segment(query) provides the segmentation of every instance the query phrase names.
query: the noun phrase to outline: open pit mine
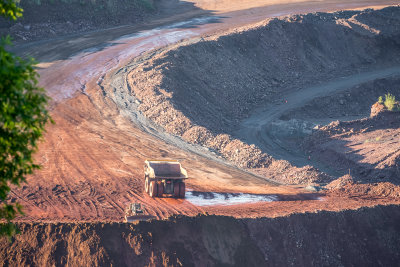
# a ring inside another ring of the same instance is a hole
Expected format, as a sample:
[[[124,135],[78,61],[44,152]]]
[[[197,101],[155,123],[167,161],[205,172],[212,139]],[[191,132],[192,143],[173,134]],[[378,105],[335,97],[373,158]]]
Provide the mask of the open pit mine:
[[[12,188],[7,201],[21,203],[25,212],[13,221],[21,232],[10,238],[0,237],[0,265],[9,266],[398,266],[400,259],[400,11],[399,1],[289,0],[214,1],[210,0],[173,1],[165,0],[71,2],[46,0],[41,2],[21,1],[25,17],[14,22],[0,20],[0,33],[13,35],[15,44],[10,50],[21,57],[34,56],[40,84],[51,98],[48,108],[54,122],[48,125],[34,158],[41,168],[25,178],[27,182]]]

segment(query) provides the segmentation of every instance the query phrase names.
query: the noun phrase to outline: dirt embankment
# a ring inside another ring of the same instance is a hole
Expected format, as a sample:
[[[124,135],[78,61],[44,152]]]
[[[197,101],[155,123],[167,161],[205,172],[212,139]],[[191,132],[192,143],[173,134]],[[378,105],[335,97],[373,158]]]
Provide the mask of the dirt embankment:
[[[336,121],[315,131],[311,136],[307,138],[303,144],[306,150],[310,151],[312,155],[338,169],[348,170],[356,180],[360,180],[364,182],[391,182],[396,184],[400,184],[400,112],[396,111],[391,111],[383,110],[371,117],[348,122]]]
[[[105,265],[126,266],[290,266],[395,266],[400,260],[399,250],[400,238],[400,206],[377,206],[373,208],[366,208],[336,212],[327,212],[296,214],[287,217],[254,219],[235,219],[231,217],[211,216],[183,217],[173,217],[166,221],[143,222],[137,225],[112,223],[81,223],[59,224],[43,223],[20,224],[22,234],[16,236],[11,244],[3,238],[0,243],[0,253],[5,265],[16,265],[49,266],[54,265],[83,266],[101,266]]]
[[[360,84],[352,88],[329,95],[315,98],[307,102],[301,107],[287,111],[283,114],[275,125],[288,125],[296,123],[307,127],[300,129],[294,129],[295,135],[302,131],[309,132],[301,138],[286,139],[283,135],[279,133],[280,127],[276,131],[277,139],[284,141],[287,147],[302,150],[314,160],[320,161],[341,173],[351,173],[355,180],[369,183],[385,181],[398,183],[398,167],[396,163],[397,153],[400,147],[396,118],[396,113],[383,113],[374,118],[369,118],[372,109],[371,105],[377,101],[379,97],[391,92],[398,100],[400,96],[400,80],[399,76],[380,79]],[[320,126],[330,123],[332,120],[336,121],[326,126]]]
[[[15,22],[0,18],[0,35],[10,34],[16,43],[53,38],[68,34],[78,33],[102,29],[124,25],[138,24],[150,19],[164,18],[179,13],[181,14],[189,11],[200,10],[192,4],[188,3],[179,4],[179,2],[174,0],[101,0],[91,1],[69,0],[27,0],[21,2],[20,6],[24,9],[23,16]]]
[[[399,46],[400,36],[398,30],[400,8],[392,7],[380,10],[354,11],[300,15],[266,21],[255,27],[195,41],[158,51],[154,56],[135,59],[130,66],[118,71],[117,75],[126,75],[127,87],[123,92],[110,88],[109,95],[125,110],[135,109],[137,105],[140,112],[170,133],[180,136],[189,143],[200,144],[218,152],[224,157],[241,167],[254,168],[268,168],[275,163],[269,173],[278,180],[286,182],[308,183],[314,181],[330,180],[327,176],[310,166],[294,169],[288,162],[282,161],[277,162],[257,147],[243,142],[231,135],[241,120],[247,117],[257,106],[285,102],[285,93],[337,77],[399,64],[400,52]],[[299,177],[291,181],[282,176],[291,169]]]
[[[369,117],[371,109],[371,105],[378,100],[379,96],[383,96],[389,92],[394,95],[396,99],[400,99],[400,77],[395,77],[379,79],[370,82],[364,83],[332,95],[329,95],[315,98],[306,103],[302,107],[291,110],[282,115],[280,119],[285,120],[295,119],[309,121],[316,121],[320,120],[325,121],[330,119],[333,120],[340,119]]]
[[[363,183],[359,183],[355,182],[353,177],[347,174],[329,183],[326,187],[329,191],[329,196],[345,196],[352,195],[352,197],[357,197],[365,199],[372,198],[400,198],[400,186],[392,183],[387,182],[371,183],[373,184]]]

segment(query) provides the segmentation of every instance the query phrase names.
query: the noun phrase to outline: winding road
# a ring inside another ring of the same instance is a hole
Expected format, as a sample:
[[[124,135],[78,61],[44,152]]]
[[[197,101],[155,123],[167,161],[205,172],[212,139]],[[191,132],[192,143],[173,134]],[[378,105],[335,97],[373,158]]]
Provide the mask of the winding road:
[[[246,6],[240,1],[233,1],[229,8],[215,5],[216,10],[189,11],[185,14],[177,14],[168,18],[152,22],[145,26],[127,26],[74,35],[20,45],[15,47],[14,51],[22,55],[34,55],[39,62],[38,66],[40,75],[39,84],[47,90],[49,96],[57,103],[72,98],[75,94],[80,92],[84,93],[90,89],[90,84],[99,84],[106,73],[123,67],[134,58],[146,52],[177,43],[183,40],[192,39],[261,21],[268,18],[290,14],[363,8],[396,4],[397,1],[382,0],[378,1],[370,0],[354,0],[350,1],[338,0],[308,1],[296,0],[280,1],[268,0],[264,1],[254,0],[249,2],[249,9],[242,9]],[[304,160],[298,156],[293,156],[293,152],[289,152],[284,149],[263,130],[267,124],[273,120],[286,110],[296,107],[306,100],[330,92],[329,88],[334,91],[352,84],[353,80],[357,83],[367,80],[368,75],[346,79],[347,83],[343,81],[314,88],[306,89],[310,93],[298,92],[291,96],[295,101],[289,100],[289,105],[274,107],[261,113],[258,111],[243,124],[243,129],[237,135],[245,138],[245,141],[258,145],[266,152],[278,158],[287,158],[295,164],[304,165]],[[199,1],[199,5],[204,5],[208,1]],[[170,143],[175,144],[176,140]]]
[[[388,0],[353,0],[349,1],[341,0],[304,1],[296,0],[279,1],[269,0],[253,0],[244,5],[240,1],[232,2],[231,8],[221,8],[216,5],[214,10],[207,10],[194,12],[189,11],[185,14],[177,14],[167,19],[150,22],[146,25],[138,26],[124,26],[68,36],[47,40],[18,45],[12,49],[18,54],[34,56],[39,63],[38,65],[40,77],[39,82],[47,91],[54,101],[58,102],[72,97],[75,92],[84,90],[90,81],[99,79],[111,70],[124,65],[133,58],[145,52],[176,43],[182,40],[207,35],[258,22],[268,18],[293,14],[323,11],[331,11],[347,9],[360,9],[370,7],[398,4],[398,1]],[[252,7],[248,9],[240,9],[246,6]],[[204,1],[198,1],[201,5]]]
[[[234,135],[247,143],[256,145],[265,152],[277,159],[283,159],[287,160],[292,164],[300,167],[311,164],[304,154],[297,151],[291,150],[284,146],[280,140],[270,134],[268,129],[273,122],[277,120],[286,112],[305,105],[310,101],[315,98],[328,95],[345,90],[360,84],[382,78],[400,75],[400,67],[394,67],[385,69],[372,71],[339,78],[326,83],[298,90],[289,91],[285,92],[285,98],[288,103],[282,103],[261,107],[254,111],[252,115],[241,123],[241,127]],[[312,164],[321,170],[336,176],[336,173],[324,166],[313,160]]]

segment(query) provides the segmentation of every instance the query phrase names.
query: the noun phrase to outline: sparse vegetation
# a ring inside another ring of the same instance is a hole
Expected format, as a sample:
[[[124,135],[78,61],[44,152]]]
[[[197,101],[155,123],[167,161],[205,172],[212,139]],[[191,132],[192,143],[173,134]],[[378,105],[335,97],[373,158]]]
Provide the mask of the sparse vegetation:
[[[378,101],[378,103],[382,104],[390,111],[394,111],[399,110],[400,112],[400,106],[396,99],[394,95],[390,93],[386,93],[388,94],[385,94],[385,99],[384,101],[382,96],[379,96]]]
[[[396,105],[396,101],[395,96],[389,93],[387,94],[385,94],[385,99],[384,104],[387,109],[391,111],[393,111],[395,109]]]

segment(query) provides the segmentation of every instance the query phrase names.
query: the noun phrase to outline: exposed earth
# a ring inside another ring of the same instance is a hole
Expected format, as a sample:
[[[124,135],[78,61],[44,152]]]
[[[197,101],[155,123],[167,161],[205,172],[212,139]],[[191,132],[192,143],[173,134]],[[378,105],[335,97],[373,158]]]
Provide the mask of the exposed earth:
[[[180,136],[189,143],[200,144],[213,150],[240,167],[258,168],[257,172],[273,179],[287,183],[329,182],[337,173],[324,166],[321,167],[329,176],[307,165],[321,166],[310,162],[302,155],[285,147],[288,140],[297,139],[311,130],[314,122],[300,120],[285,122],[277,120],[287,112],[300,107],[317,96],[339,92],[366,82],[400,75],[398,26],[399,8],[388,8],[380,11],[321,13],[288,17],[280,20],[274,19],[258,24],[255,28],[244,28],[220,35],[159,50],[153,55],[136,58],[126,67],[116,70],[115,74],[110,74],[111,84],[102,82],[102,86],[114,91],[105,91],[120,107],[130,113],[137,110],[170,133]],[[371,99],[366,91],[358,101],[362,102],[364,97]],[[291,128],[297,127],[300,132],[297,137]],[[387,20],[391,22],[391,27],[386,27]],[[396,85],[392,90],[397,93]],[[292,169],[290,164],[298,166]],[[344,111],[339,111],[341,118]]]
[[[120,27],[125,28],[131,26],[130,33],[133,26],[142,26],[147,25],[151,27],[158,23],[169,21],[174,21],[186,18],[207,14],[208,12],[202,9],[197,8],[191,3],[172,0],[106,0],[89,1],[67,0],[27,0],[20,3],[24,11],[22,18],[15,22],[0,18],[0,34],[10,34],[16,44],[21,44],[32,43],[32,41],[54,40],[66,35],[77,36],[82,33],[95,32],[100,30],[109,28],[118,31]]]
[[[12,244],[2,241],[0,248],[3,265],[111,265],[148,265],[152,266],[275,265],[391,265],[399,260],[398,247],[400,230],[397,225],[400,200],[400,116],[398,111],[370,110],[380,97],[389,92],[400,99],[400,8],[395,1],[288,1],[279,4],[275,1],[233,1],[231,5],[223,1],[193,1],[183,4],[166,0],[153,2],[155,10],[137,10],[131,21],[110,20],[110,24],[93,23],[93,27],[56,32],[55,37],[35,31],[32,38],[18,40],[13,50],[20,55],[32,55],[37,58],[41,84],[52,98],[51,113],[55,124],[50,124],[36,155],[36,162],[43,167],[27,179],[27,184],[12,190],[9,201],[22,203],[26,215],[17,218],[22,231]],[[179,159],[189,174],[187,199],[151,198],[144,192],[143,165],[147,158]],[[158,219],[137,225],[121,224],[126,205],[132,202],[145,203],[148,213]],[[361,254],[364,261],[353,262]]]
[[[0,244],[0,252],[5,259],[3,265],[21,265],[58,266],[62,265],[85,266],[242,266],[288,266],[292,265],[323,266],[396,266],[400,259],[399,251],[400,235],[400,211],[398,206],[378,206],[373,208],[364,208],[356,211],[322,212],[317,213],[295,214],[286,217],[250,219],[235,219],[231,217],[217,216],[173,217],[167,221],[142,222],[138,225],[115,223],[78,223],[74,224],[60,223],[39,223],[19,224],[23,234],[17,236],[11,245],[4,239]]]

